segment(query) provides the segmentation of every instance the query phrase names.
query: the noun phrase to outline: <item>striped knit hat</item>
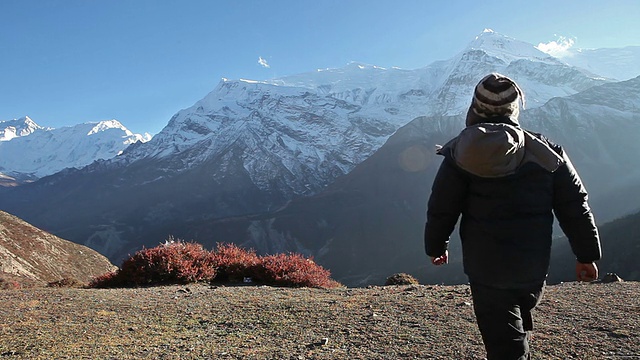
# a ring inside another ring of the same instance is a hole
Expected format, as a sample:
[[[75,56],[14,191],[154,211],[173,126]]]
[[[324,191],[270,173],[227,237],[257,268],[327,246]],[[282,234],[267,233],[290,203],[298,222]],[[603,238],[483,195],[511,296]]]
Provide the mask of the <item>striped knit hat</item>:
[[[497,117],[507,117],[511,125],[518,126],[519,106],[519,102],[522,101],[523,109],[525,104],[524,95],[519,86],[511,79],[503,75],[496,73],[491,73],[482,79],[475,88],[471,105],[467,114],[466,125],[469,126],[486,122],[491,122],[490,118]]]

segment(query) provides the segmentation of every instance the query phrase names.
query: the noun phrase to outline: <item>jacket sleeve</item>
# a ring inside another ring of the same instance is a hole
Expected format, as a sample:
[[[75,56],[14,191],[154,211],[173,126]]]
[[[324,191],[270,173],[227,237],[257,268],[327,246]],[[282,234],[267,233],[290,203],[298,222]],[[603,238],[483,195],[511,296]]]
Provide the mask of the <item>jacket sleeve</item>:
[[[588,204],[588,194],[579,176],[565,152],[563,150],[562,154],[566,164],[562,166],[555,172],[554,179],[554,212],[564,233],[567,237],[569,241],[573,252],[580,263],[589,263],[601,259],[601,248],[598,230],[595,223],[594,217]]]
[[[463,208],[463,202],[466,197],[467,189],[467,181],[464,175],[460,171],[456,169],[445,159],[441,164],[438,172],[434,180],[430,197],[428,201],[427,219],[425,227],[424,238],[426,252],[428,256],[433,257],[441,256],[447,250],[450,236],[454,229]]]

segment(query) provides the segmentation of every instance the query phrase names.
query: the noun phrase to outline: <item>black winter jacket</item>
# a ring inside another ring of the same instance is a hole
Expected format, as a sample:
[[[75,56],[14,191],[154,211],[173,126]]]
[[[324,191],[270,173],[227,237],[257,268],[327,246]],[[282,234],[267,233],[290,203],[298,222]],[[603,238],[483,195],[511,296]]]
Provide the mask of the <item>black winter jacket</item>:
[[[555,214],[579,262],[589,263],[600,259],[601,253],[598,231],[587,201],[587,193],[568,157],[561,147],[553,144],[540,135],[527,132],[518,127],[504,124],[479,124],[468,128],[439,151],[444,158],[433,184],[428,206],[424,238],[427,255],[438,258],[447,248],[450,235],[461,214],[460,233],[462,242],[464,270],[471,282],[501,288],[521,288],[544,283],[548,271],[552,241],[552,228]]]

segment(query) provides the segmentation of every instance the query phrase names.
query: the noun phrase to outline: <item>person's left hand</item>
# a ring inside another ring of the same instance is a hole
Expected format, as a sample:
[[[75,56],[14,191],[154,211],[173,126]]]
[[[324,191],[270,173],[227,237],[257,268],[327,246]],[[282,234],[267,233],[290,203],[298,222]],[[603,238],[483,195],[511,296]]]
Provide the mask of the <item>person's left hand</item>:
[[[447,264],[448,262],[448,250],[446,250],[444,254],[438,257],[431,257],[431,260],[432,264],[437,266],[440,265]]]

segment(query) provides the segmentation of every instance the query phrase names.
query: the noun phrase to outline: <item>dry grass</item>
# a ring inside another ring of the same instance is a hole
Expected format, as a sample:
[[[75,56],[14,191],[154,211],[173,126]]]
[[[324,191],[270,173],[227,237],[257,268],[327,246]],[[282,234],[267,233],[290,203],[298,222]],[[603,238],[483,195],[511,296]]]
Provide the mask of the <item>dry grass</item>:
[[[481,359],[485,354],[475,323],[468,286],[422,286],[418,285],[344,289],[279,288],[262,286],[214,287],[206,285],[188,285],[129,289],[91,289],[47,288],[0,291],[0,358],[5,359],[368,359]],[[536,359],[640,359],[640,282],[607,284],[566,284],[549,287],[535,315],[536,331],[531,345]]]

